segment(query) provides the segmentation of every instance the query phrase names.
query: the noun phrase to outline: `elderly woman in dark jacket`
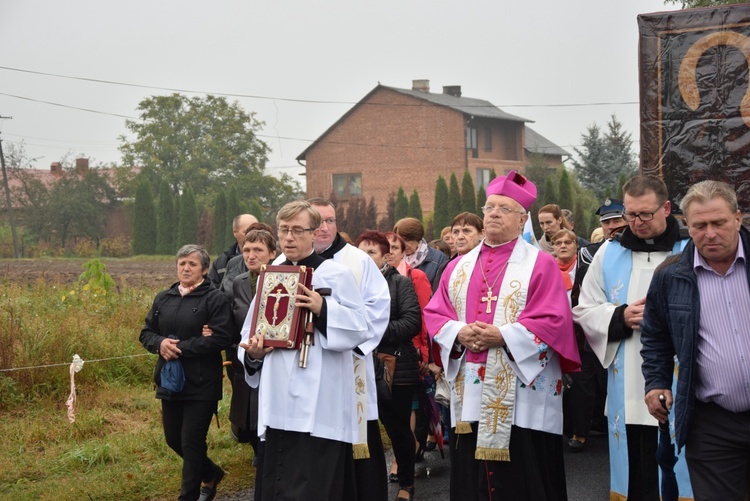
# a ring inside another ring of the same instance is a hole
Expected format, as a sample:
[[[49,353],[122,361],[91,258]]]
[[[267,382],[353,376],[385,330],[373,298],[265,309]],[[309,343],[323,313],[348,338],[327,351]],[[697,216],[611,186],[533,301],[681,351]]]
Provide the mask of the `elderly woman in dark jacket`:
[[[391,308],[388,326],[377,349],[378,353],[396,355],[396,360],[391,399],[386,401],[379,399],[378,404],[379,416],[392,442],[394,454],[398,463],[398,471],[399,491],[397,500],[412,500],[414,492],[415,437],[411,430],[410,423],[413,397],[420,381],[419,370],[420,357],[412,341],[420,332],[422,325],[422,318],[417,296],[411,281],[385,262],[390,250],[390,244],[384,233],[369,231],[362,234],[357,241],[357,246],[371,257],[382,272],[388,284],[391,297]]]
[[[179,282],[157,295],[140,334],[140,342],[151,353],[159,354],[154,377],[157,386],[156,397],[162,401],[162,420],[166,442],[183,460],[180,500],[205,501],[215,498],[217,485],[225,472],[208,458],[206,439],[212,416],[216,413],[218,401],[222,398],[222,351],[237,341],[229,302],[205,277],[209,269],[209,256],[206,250],[196,245],[185,245],[177,252],[177,272]],[[166,361],[179,360],[184,371],[185,381],[181,392],[171,392],[162,386],[161,371]],[[202,336],[202,329],[205,324],[213,331],[213,336]]]

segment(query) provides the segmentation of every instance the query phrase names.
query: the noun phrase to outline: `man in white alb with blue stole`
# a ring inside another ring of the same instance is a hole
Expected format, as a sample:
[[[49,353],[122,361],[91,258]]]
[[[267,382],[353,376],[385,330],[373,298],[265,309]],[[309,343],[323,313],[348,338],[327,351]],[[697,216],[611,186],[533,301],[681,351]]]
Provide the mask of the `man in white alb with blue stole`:
[[[608,371],[607,408],[610,461],[610,500],[660,500],[658,469],[655,456],[658,440],[658,423],[650,414],[643,400],[645,384],[641,369],[640,324],[645,306],[645,297],[655,268],[671,255],[680,253],[690,239],[686,231],[681,233],[678,221],[672,215],[665,184],[658,178],[651,176],[635,176],[624,185],[624,217],[629,226],[615,238],[604,243],[595,256],[583,281],[578,305],[573,309],[574,320],[581,326],[588,342],[601,363]],[[676,466],[681,499],[690,499],[692,495],[685,462],[682,458]]]
[[[451,445],[451,500],[501,499],[506,500],[567,500],[562,447],[562,373],[576,371],[580,365],[565,288],[553,257],[540,251],[520,238],[527,214],[536,197],[536,186],[513,170],[505,177],[496,178],[488,186],[484,211],[485,240],[471,251],[447,266],[437,290],[424,312],[428,331],[440,348],[441,359],[452,388],[451,411],[455,427]]]

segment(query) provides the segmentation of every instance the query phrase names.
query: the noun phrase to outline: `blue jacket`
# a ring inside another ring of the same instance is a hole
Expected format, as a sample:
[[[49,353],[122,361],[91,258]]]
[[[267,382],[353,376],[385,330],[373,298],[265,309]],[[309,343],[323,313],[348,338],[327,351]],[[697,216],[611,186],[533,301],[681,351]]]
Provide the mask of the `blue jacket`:
[[[674,371],[673,359],[676,354],[679,363],[679,370],[674,402],[676,441],[679,448],[684,446],[691,426],[695,397],[695,383],[694,372],[700,313],[700,301],[696,275],[693,267],[695,245],[691,240],[677,261],[665,266],[655,273],[648,291],[641,331],[643,365],[642,370],[645,380],[645,392],[655,389],[671,388]],[[741,227],[740,240],[746,256],[750,257],[750,232]],[[750,285],[750,262],[746,262],[747,279]]]
[[[441,264],[448,261],[448,259],[445,254],[438,250],[428,246],[428,252],[426,257],[423,262],[419,264],[416,268],[424,272],[427,276],[430,283],[432,283],[436,275]]]

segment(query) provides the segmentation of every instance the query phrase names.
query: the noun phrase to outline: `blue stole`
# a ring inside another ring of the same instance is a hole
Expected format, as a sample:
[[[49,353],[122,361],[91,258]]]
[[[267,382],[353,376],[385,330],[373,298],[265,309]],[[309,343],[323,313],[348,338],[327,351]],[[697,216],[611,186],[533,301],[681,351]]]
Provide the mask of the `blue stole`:
[[[607,405],[608,432],[610,460],[610,499],[627,499],[629,470],[624,397],[625,393],[625,355],[624,342],[620,341],[613,361],[608,368]],[[613,240],[606,246],[602,269],[605,292],[609,301],[616,306],[627,303],[629,282],[632,271],[632,251],[621,246],[619,242]],[[680,494],[679,499],[692,499],[693,495],[683,449],[678,457],[675,469]],[[681,252],[689,240],[678,240],[674,245],[672,252],[674,254]],[[670,429],[673,439],[675,435],[674,426],[674,412],[670,412]],[[672,384],[672,394],[676,394],[677,377],[675,373]],[[661,469],[659,469],[659,475],[661,483]]]

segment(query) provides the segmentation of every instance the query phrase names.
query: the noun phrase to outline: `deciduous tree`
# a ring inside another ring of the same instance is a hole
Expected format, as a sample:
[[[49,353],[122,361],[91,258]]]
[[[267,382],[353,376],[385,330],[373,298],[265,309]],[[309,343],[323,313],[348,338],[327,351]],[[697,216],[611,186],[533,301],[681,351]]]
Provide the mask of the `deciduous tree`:
[[[705,7],[727,5],[732,5],[742,3],[744,3],[744,0],[665,0],[664,4],[681,4],[682,9],[700,7]]]
[[[153,96],[142,101],[138,106],[139,120],[126,120],[126,126],[132,137],[120,136],[120,148],[124,164],[141,166],[142,174],[151,179],[154,188],[158,179],[166,180],[175,194],[181,193],[189,183],[195,191],[198,206],[209,206],[218,192],[223,191],[227,194],[230,187],[235,187],[243,204],[249,205],[254,199],[263,209],[263,213],[255,214],[261,220],[272,220],[277,210],[287,202],[296,198],[302,193],[299,183],[286,173],[278,177],[265,174],[265,168],[269,148],[257,135],[264,123],[255,119],[255,113],[244,111],[237,102],[230,102],[224,97],[210,96],[190,98],[180,94]]]
[[[237,102],[229,102],[226,98],[209,95],[204,97],[189,97],[177,93],[169,95],[149,97],[138,104],[139,120],[126,120],[125,126],[135,139],[131,140],[124,135],[120,137],[120,150],[125,164],[142,166],[142,173],[153,179],[157,177],[169,183],[175,194],[190,184],[200,196],[208,193],[211,186],[217,184],[225,184],[236,176],[251,173],[263,173],[267,161],[268,147],[256,134],[264,124],[257,120],[254,113],[243,110]]]

